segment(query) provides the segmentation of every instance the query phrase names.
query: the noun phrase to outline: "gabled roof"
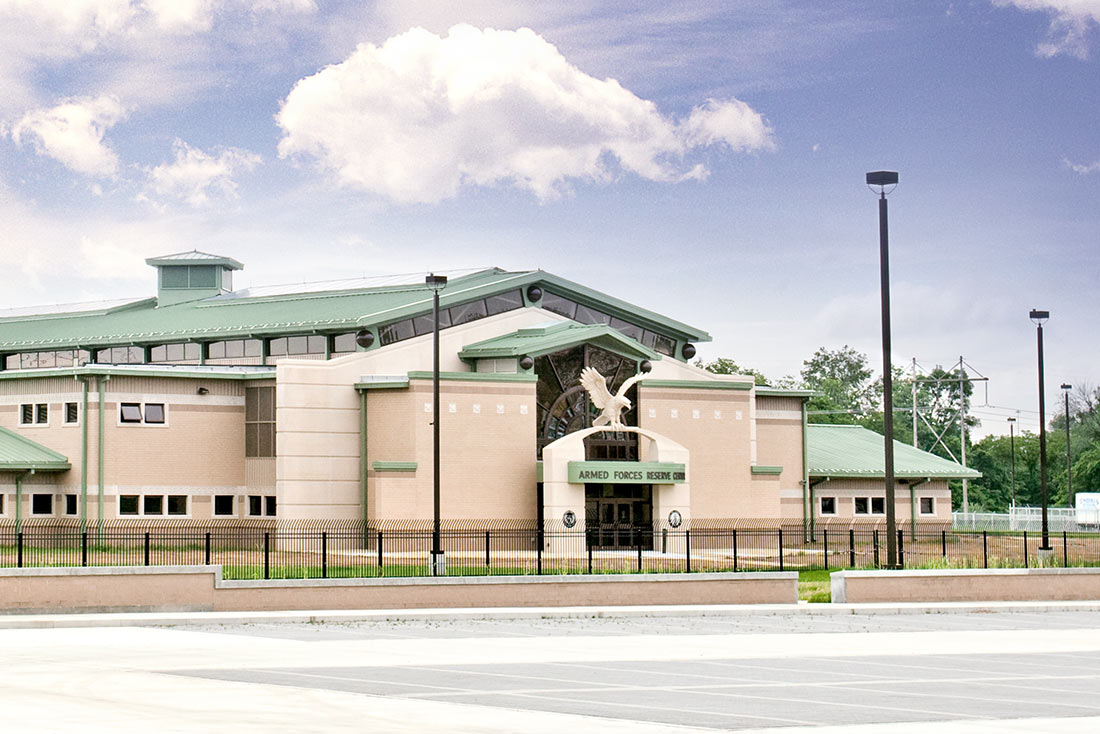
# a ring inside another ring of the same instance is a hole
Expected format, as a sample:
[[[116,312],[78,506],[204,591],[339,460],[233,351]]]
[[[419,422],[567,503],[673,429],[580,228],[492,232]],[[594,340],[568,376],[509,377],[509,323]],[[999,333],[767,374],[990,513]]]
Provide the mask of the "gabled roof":
[[[219,265],[234,270],[243,270],[243,264],[231,258],[193,250],[191,251],[145,259],[147,264],[156,267],[168,265]]]
[[[526,328],[466,346],[459,352],[459,357],[464,360],[499,357],[537,356],[562,350],[584,343],[589,343],[623,356],[639,360],[646,359],[655,361],[661,359],[661,355],[607,325],[584,325],[567,321],[536,327]]]
[[[133,303],[113,310],[48,315],[0,320],[0,351],[31,351],[194,340],[218,340],[302,333],[338,333],[379,326],[432,312],[432,293],[419,276],[417,283],[291,293],[265,296],[225,295],[157,307],[153,299]],[[537,284],[549,291],[597,306],[600,310],[652,330],[685,341],[708,341],[710,337],[706,332],[541,271],[508,272],[496,268],[467,273],[451,280],[440,296],[441,306],[446,307]],[[205,253],[183,253],[166,258],[191,258]]]
[[[64,471],[71,468],[67,457],[6,428],[0,427],[0,471],[23,471],[27,470],[44,471]]]
[[[849,425],[808,425],[807,430],[807,446],[809,475],[820,477],[849,478],[880,478],[885,476],[884,436],[861,426]],[[941,479],[982,477],[980,472],[894,440],[894,473],[897,478],[926,478]]]

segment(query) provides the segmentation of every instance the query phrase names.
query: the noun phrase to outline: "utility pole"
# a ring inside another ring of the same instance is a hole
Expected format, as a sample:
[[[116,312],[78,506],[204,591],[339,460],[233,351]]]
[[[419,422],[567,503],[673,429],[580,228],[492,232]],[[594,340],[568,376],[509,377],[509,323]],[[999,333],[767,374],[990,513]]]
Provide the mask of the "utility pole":
[[[959,379],[960,401],[959,417],[961,441],[961,463],[964,469],[966,468],[966,434],[967,402],[965,394],[965,388],[967,381],[967,375],[965,370],[963,356],[959,357]],[[968,513],[968,481],[964,476],[962,483],[963,513]]]
[[[918,424],[917,401],[917,361],[915,356],[912,359],[912,444],[914,448],[919,448],[918,443]]]

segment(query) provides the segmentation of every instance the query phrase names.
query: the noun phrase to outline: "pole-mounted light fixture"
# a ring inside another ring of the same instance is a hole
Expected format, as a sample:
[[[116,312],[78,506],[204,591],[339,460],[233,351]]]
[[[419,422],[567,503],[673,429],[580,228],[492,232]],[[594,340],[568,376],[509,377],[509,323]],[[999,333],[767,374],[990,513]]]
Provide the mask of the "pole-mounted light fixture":
[[[893,171],[875,171],[866,173],[866,183],[874,191],[877,186],[879,200],[881,319],[883,361],[884,419],[884,473],[887,544],[887,568],[897,568],[897,537],[895,510],[892,373],[889,268],[887,186],[891,192],[899,180],[898,173]]]
[[[447,276],[433,274],[426,275],[425,284],[433,293],[433,476],[433,525],[432,548],[430,561],[431,575],[436,576],[446,575],[445,557],[441,545],[440,472],[440,392],[439,339],[440,323],[439,314],[439,293],[447,284]]]
[[[1014,429],[1017,419],[1014,417],[1008,417],[1007,420],[1009,424],[1010,432],[1010,461],[1011,483],[1010,508],[1014,508],[1015,504],[1016,478],[1015,475],[1015,459],[1014,436]]]
[[[1067,494],[1067,506],[1071,507],[1075,507],[1075,500],[1072,489],[1071,472],[1071,457],[1070,428],[1069,395],[1072,388],[1071,384],[1064,383],[1059,387],[1064,391],[1065,409],[1066,452]]]
[[[1039,400],[1040,467],[1041,497],[1042,542],[1040,550],[1045,551],[1051,550],[1049,538],[1048,511],[1048,477],[1047,468],[1044,371],[1043,338],[1043,326],[1049,318],[1049,311],[1032,309],[1029,313],[1029,317],[1037,327],[1038,384]]]

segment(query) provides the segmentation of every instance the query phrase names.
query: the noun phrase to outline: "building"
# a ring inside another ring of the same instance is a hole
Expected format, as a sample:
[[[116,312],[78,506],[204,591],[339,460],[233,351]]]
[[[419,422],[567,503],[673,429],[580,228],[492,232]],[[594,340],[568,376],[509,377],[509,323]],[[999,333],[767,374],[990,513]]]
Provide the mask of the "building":
[[[158,273],[156,297],[0,311],[0,524],[46,519],[56,523],[183,521],[347,521],[380,527],[429,522],[433,516],[432,293],[421,275],[234,291],[231,278],[241,262],[195,251],[146,260]],[[689,363],[706,332],[543,271],[508,272],[492,269],[452,273],[440,296],[442,518],[445,527],[471,523],[553,528],[577,522],[612,539],[624,528],[771,526],[877,522],[884,517],[881,468],[876,483],[871,444],[882,436],[860,429],[806,426],[805,402],[810,392],[756,386],[750,377],[713,375]],[[899,446],[898,517],[941,525],[951,522],[947,478],[977,475],[924,452]],[[645,378],[629,390],[628,432],[586,431],[596,413],[578,378],[585,365],[600,371],[612,391],[641,371]]]

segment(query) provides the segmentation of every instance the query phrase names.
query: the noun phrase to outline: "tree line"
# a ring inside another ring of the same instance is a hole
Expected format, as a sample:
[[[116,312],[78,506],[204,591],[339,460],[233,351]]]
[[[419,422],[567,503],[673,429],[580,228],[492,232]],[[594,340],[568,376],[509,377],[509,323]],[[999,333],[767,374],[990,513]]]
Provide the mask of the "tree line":
[[[980,426],[980,421],[969,413],[973,389],[972,381],[960,380],[958,371],[938,366],[925,375],[916,375],[916,447],[961,464],[963,437],[958,420],[961,410],[966,416],[966,465],[982,473],[982,478],[968,481],[970,511],[1007,512],[1010,505],[1038,507],[1041,503],[1039,435],[1030,431],[1017,430],[1014,439],[1007,435],[989,435],[972,442],[971,430]],[[714,373],[752,376],[757,385],[814,390],[817,394],[806,405],[811,424],[855,424],[883,433],[883,381],[870,367],[867,356],[846,345],[838,349],[819,348],[804,363],[799,375],[770,379],[760,371],[723,357],[709,362],[697,361],[696,365]],[[1100,387],[1078,384],[1070,394],[1069,423],[1072,493],[1100,491]],[[1072,505],[1067,487],[1066,416],[1062,402],[1051,406],[1047,435],[1048,487],[1051,507]],[[894,437],[900,442],[914,446],[912,415],[914,376],[895,366],[893,372]],[[954,509],[961,509],[961,480],[951,481]]]

